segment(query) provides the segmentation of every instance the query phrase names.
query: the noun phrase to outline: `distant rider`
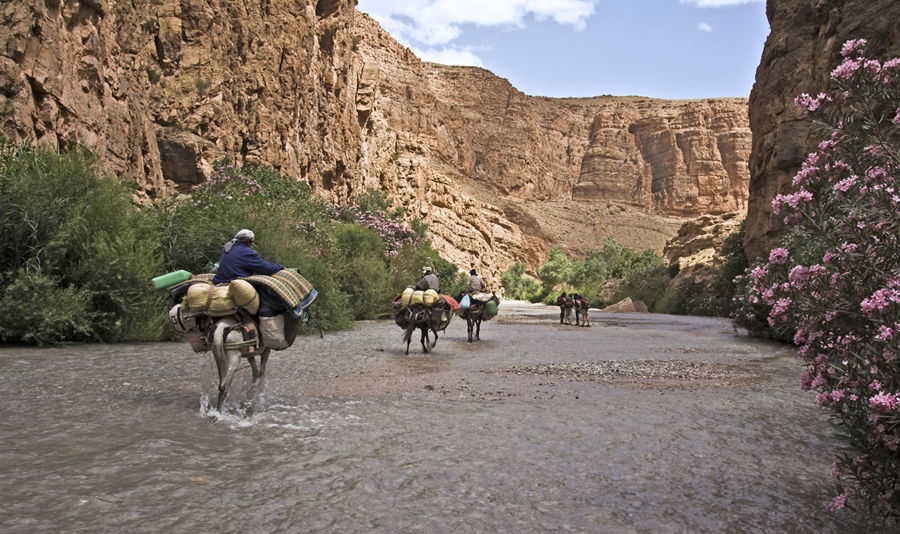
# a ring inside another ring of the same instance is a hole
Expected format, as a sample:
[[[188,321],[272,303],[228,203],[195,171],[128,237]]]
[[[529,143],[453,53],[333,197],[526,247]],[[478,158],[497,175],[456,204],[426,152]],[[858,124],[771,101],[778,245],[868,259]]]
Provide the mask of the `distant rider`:
[[[422,268],[423,276],[413,288],[417,290],[422,290],[433,289],[440,294],[438,277],[435,275],[431,266],[426,266]]]
[[[251,248],[255,237],[254,233],[247,229],[241,229],[233,239],[224,245],[220,258],[218,268],[212,282],[216,284],[226,283],[238,278],[248,277],[255,274],[264,275],[271,275],[283,269],[281,265],[263,260],[257,252]]]
[[[477,269],[470,269],[469,275],[466,286],[466,291],[470,294],[474,292],[478,292],[483,291],[484,287],[483,283],[476,270]]]

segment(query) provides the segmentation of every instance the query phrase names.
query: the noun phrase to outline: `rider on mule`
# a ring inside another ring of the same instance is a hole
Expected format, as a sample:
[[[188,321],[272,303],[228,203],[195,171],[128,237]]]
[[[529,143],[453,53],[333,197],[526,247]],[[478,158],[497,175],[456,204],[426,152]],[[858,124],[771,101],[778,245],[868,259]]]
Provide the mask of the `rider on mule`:
[[[466,292],[471,293],[484,290],[484,285],[481,279],[478,275],[476,270],[474,268],[470,270],[469,275],[466,286]]]
[[[432,289],[440,293],[439,286],[440,286],[438,278],[434,273],[432,266],[424,266],[422,269],[422,274],[423,276],[413,288],[417,290],[425,290]]]
[[[281,265],[263,260],[257,252],[251,248],[255,237],[254,233],[247,229],[241,229],[233,239],[224,245],[220,258],[218,268],[212,280],[214,284],[226,283],[237,278],[247,277],[255,274],[264,275],[271,275],[283,269]]]

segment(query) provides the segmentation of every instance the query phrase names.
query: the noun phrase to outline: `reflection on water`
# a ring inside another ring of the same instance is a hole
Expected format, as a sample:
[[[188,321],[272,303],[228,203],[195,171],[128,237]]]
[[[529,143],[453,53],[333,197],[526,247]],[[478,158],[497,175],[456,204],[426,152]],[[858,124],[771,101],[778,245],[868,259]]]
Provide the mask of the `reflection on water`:
[[[92,345],[51,349],[7,348],[0,350],[0,390],[5,410],[0,422],[0,529],[4,532],[547,532],[887,532],[891,529],[859,515],[826,513],[834,439],[810,395],[797,390],[798,365],[786,347],[738,337],[726,321],[643,315],[596,316],[591,330],[553,325],[553,309],[534,308],[528,316],[515,317],[501,306],[501,318],[484,325],[481,344],[465,343],[465,324],[454,322],[432,355],[404,354],[398,327],[389,322],[361,322],[355,331],[300,339],[293,349],[272,355],[264,388],[255,391],[242,379],[227,409],[220,413],[208,406],[213,369],[209,354],[194,355],[186,344]],[[532,363],[651,358],[706,361],[746,367],[761,379],[727,384],[689,383],[646,388],[634,384],[585,382],[570,378],[517,376],[502,370]]]

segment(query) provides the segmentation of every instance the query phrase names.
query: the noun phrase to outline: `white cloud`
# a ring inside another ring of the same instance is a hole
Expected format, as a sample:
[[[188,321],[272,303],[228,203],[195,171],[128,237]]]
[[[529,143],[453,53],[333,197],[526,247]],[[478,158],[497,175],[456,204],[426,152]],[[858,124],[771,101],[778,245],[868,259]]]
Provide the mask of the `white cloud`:
[[[550,20],[562,25],[569,25],[576,29],[583,29],[587,18],[594,14],[596,0],[492,0],[487,2],[478,0],[408,0],[401,2],[394,0],[360,0],[359,9],[371,15],[398,40],[406,44],[419,43],[433,47],[450,43],[460,36],[460,25],[471,24],[490,27],[499,26],[524,27],[528,15],[541,20]]]
[[[753,3],[761,3],[766,1],[764,0],[679,0],[680,3],[696,6],[696,7],[707,8],[729,7],[739,5]]]
[[[704,22],[699,24],[698,28],[700,31],[709,33],[713,31],[713,27],[709,24]]]
[[[442,48],[429,48],[423,49],[411,48],[415,55],[424,61],[426,61],[448,65],[476,66],[483,67],[483,62],[476,54],[469,50],[450,47]]]

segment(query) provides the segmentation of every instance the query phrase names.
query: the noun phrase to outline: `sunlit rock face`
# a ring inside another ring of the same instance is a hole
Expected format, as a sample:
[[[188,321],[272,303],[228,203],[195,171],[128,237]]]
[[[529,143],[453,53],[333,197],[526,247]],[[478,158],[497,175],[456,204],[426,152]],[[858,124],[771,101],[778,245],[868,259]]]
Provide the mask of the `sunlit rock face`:
[[[632,247],[660,250],[686,218],[741,209],[746,205],[750,138],[746,99],[664,101],[638,97],[546,98],[526,95],[485,69],[423,63],[356,8],[354,0],[158,0],[138,2],[48,0],[0,3],[0,110],[0,127],[6,137],[61,149],[83,144],[97,152],[109,171],[140,184],[139,197],[145,200],[174,192],[186,192],[209,177],[214,162],[222,157],[268,165],[311,186],[316,194],[333,202],[344,202],[368,188],[384,190],[411,215],[425,219],[437,250],[463,268],[476,267],[495,284],[500,271],[516,260],[536,268],[550,246],[559,245],[576,254],[595,248],[609,235]]]
[[[727,260],[722,255],[723,244],[726,238],[738,231],[745,216],[744,212],[739,211],[715,215],[705,215],[685,222],[674,237],[666,243],[663,254],[669,265],[678,265],[678,272],[673,281],[676,287],[688,282],[708,284],[714,281],[718,275],[719,267]]]
[[[750,160],[750,181],[745,250],[752,259],[762,257],[777,241],[782,227],[781,220],[772,214],[771,203],[777,194],[786,192],[802,161],[821,139],[822,134],[814,131],[811,124],[794,105],[793,98],[802,93],[816,94],[828,88],[831,70],[840,62],[840,49],[847,39],[868,38],[875,56],[887,55],[894,57],[900,55],[900,3],[895,0],[768,0],[767,15],[771,29],[756,75],[756,81],[750,96],[750,124],[753,142]]]

